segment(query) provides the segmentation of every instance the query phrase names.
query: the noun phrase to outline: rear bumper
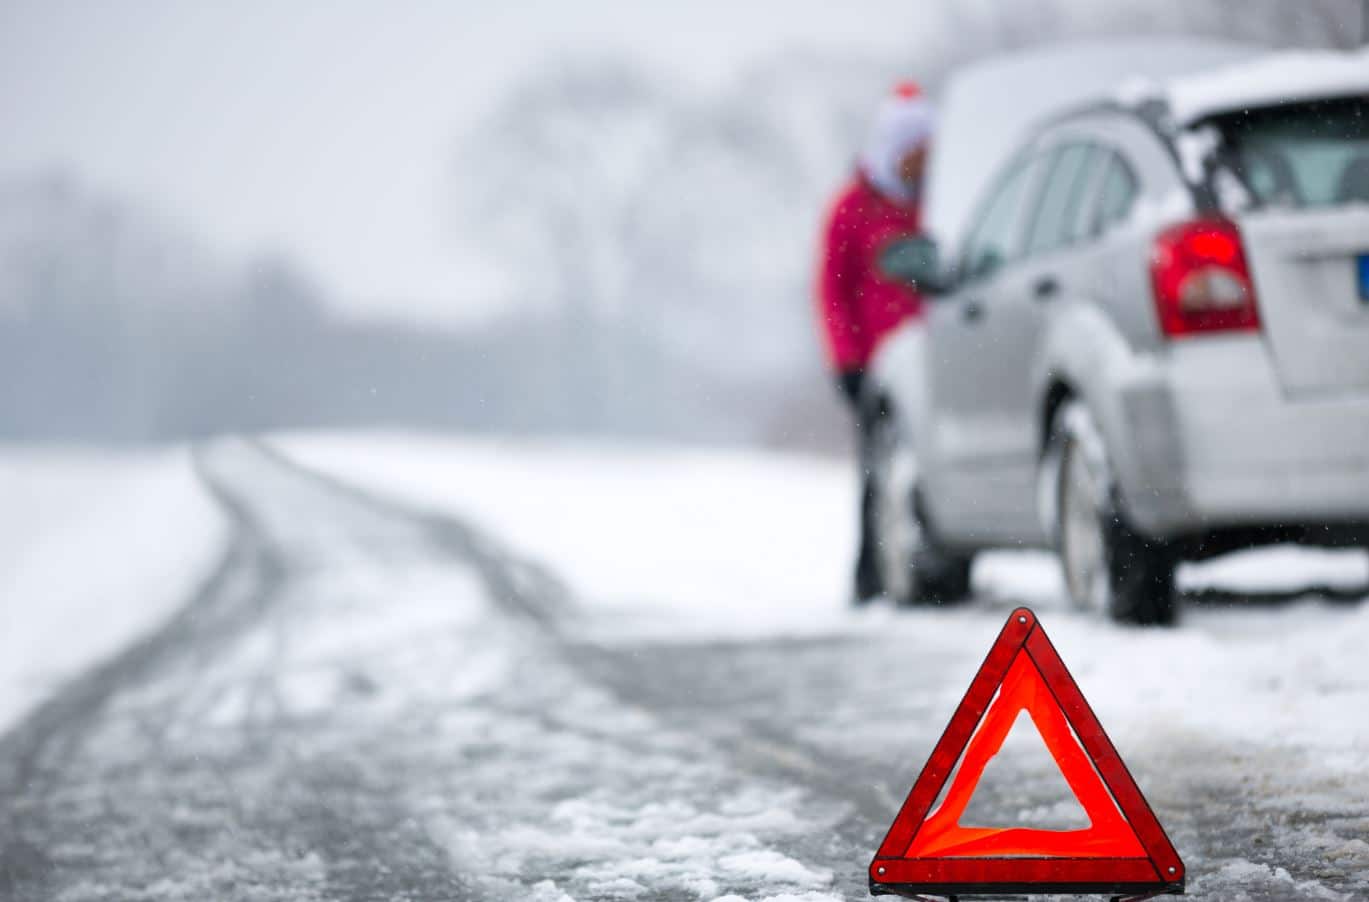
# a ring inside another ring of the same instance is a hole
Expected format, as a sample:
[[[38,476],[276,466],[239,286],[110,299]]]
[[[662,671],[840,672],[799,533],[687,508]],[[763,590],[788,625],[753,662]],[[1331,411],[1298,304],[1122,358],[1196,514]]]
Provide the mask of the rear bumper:
[[[1137,528],[1152,535],[1170,537],[1228,528],[1264,528],[1287,524],[1352,524],[1369,522],[1369,397],[1356,396],[1290,401],[1276,381],[1265,344],[1255,335],[1174,343],[1151,366],[1135,367],[1117,391],[1118,409],[1113,412],[1111,441],[1123,498]]]

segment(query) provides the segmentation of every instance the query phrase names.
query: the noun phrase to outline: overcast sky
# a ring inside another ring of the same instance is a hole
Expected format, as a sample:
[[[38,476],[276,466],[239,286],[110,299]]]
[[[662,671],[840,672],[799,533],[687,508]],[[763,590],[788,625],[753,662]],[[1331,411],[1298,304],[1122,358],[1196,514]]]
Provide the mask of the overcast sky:
[[[494,283],[444,230],[446,174],[455,137],[523,71],[559,52],[615,50],[633,53],[702,90],[717,90],[741,67],[759,56],[795,45],[891,53],[909,44],[929,6],[910,0],[867,0],[857,6],[822,0],[692,0],[688,4],[602,0],[490,3],[358,2],[354,0],[241,0],[231,3],[184,0],[4,0],[0,5],[0,174],[62,166],[100,190],[112,191],[183,223],[231,258],[279,248],[298,258],[349,311],[419,313],[458,318],[474,314]]]

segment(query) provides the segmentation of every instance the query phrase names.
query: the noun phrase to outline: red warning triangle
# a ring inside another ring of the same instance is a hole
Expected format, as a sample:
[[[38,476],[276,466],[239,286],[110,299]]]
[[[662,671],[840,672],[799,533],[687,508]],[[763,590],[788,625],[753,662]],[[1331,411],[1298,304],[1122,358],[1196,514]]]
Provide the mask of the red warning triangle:
[[[869,868],[872,894],[961,894],[997,892],[1130,893],[1184,892],[1184,865],[1032,611],[1019,607],[1010,616],[913,787]],[[986,768],[1022,711],[1026,711],[1090,822],[1086,828],[1067,830],[962,826],[960,821]]]

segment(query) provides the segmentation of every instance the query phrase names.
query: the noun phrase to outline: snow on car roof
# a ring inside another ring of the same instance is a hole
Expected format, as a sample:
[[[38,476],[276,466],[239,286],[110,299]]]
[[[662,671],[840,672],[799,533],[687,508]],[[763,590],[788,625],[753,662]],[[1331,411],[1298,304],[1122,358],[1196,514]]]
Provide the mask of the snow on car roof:
[[[962,66],[952,74],[939,100],[941,115],[931,161],[926,217],[931,229],[945,241],[948,253],[961,236],[973,209],[995,172],[1046,117],[1112,98],[1112,86],[1141,74],[1152,96],[1171,79],[1263,56],[1268,50],[1253,45],[1188,37],[1139,38],[1074,41],[1043,46],[985,59]]]
[[[1219,113],[1309,99],[1369,94],[1369,48],[1353,51],[1290,51],[1274,53],[1204,72],[1177,77],[1169,82],[1165,92],[1175,124],[1186,125]]]

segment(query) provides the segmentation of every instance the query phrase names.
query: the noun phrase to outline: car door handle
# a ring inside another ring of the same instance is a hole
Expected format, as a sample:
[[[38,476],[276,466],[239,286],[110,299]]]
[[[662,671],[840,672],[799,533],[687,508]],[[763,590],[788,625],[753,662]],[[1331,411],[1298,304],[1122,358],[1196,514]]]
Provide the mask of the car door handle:
[[[975,322],[983,318],[984,312],[984,308],[981,302],[976,299],[967,299],[962,306],[962,316],[965,321],[970,322]]]
[[[1053,275],[1046,275],[1039,278],[1034,284],[1032,289],[1033,297],[1039,301],[1047,301],[1052,299],[1059,294],[1060,288],[1060,283]]]

